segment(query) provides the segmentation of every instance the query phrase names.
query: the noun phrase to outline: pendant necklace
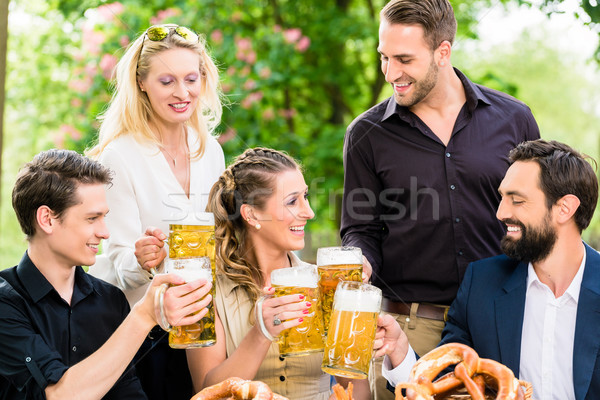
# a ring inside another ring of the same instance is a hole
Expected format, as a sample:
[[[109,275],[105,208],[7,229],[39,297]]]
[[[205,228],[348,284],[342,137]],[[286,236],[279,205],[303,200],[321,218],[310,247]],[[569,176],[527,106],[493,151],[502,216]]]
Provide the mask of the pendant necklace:
[[[163,146],[161,146],[162,150],[172,159],[173,165],[176,169],[177,165],[177,161],[176,157],[173,157],[169,151]]]

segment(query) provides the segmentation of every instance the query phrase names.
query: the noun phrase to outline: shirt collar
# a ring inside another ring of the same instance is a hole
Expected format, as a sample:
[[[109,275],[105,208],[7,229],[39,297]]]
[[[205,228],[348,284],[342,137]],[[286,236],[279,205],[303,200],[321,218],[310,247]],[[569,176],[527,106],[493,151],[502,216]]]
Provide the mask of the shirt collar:
[[[18,265],[16,272],[24,287],[33,301],[36,303],[55,289],[34,264],[26,251]],[[77,266],[75,272],[74,289],[71,301],[72,306],[92,292],[93,286],[90,278],[80,266]]]
[[[461,82],[465,91],[467,110],[471,113],[476,108],[480,101],[486,104],[490,104],[490,101],[477,85],[470,81],[461,71],[456,68],[453,69],[461,81]],[[396,114],[401,117],[406,117],[407,115],[412,114],[407,107],[398,105],[392,95],[388,100],[385,112],[382,117],[382,121],[384,121],[393,115]]]
[[[567,294],[578,304],[579,295],[587,256],[584,250],[583,258],[579,268],[577,272],[569,286],[565,292]],[[543,284],[539,279],[535,271],[531,262],[530,262],[528,266],[527,288],[528,290],[535,281],[542,286]]]

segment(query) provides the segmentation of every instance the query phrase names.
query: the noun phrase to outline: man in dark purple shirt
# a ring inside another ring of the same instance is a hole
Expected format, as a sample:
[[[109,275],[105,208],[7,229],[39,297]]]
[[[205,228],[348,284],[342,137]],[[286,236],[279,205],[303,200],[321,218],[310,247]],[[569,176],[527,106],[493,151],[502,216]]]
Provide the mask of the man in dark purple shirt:
[[[450,64],[451,46],[457,28],[452,7],[447,0],[393,0],[385,6],[380,15],[379,44],[382,71],[394,90],[394,95],[362,114],[348,127],[344,147],[345,178],[341,233],[343,244],[360,247],[373,267],[372,282],[383,290],[383,310],[395,315],[418,354],[425,354],[439,342],[444,323],[444,312],[453,299],[469,262],[501,253],[499,241],[504,233],[502,224],[494,217],[500,199],[497,189],[508,167],[508,152],[520,142],[539,138],[539,130],[530,109],[523,103],[505,94],[475,84]],[[379,400],[387,395],[384,379],[379,379],[375,396]],[[380,368],[376,365],[376,373],[380,376]]]

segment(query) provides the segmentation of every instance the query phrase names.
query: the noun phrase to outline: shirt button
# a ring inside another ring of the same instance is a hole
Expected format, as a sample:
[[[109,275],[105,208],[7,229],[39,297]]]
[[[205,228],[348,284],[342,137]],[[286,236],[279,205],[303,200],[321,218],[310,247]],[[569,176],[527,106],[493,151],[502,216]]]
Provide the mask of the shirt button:
[[[31,357],[26,357],[25,361],[28,363],[31,362]]]
[[[458,254],[458,255],[462,256],[463,255],[463,251],[459,251]]]
[[[455,222],[458,223],[460,222],[460,218],[458,216],[456,219],[455,217]]]
[[[451,186],[450,184],[450,189],[453,190],[455,190],[456,186],[452,184]]]
[[[452,157],[451,156],[451,153],[447,152],[446,154],[445,152],[445,156],[448,158]]]
[[[73,346],[72,349],[73,352],[76,352],[77,351],[77,347],[75,346]]]
[[[280,381],[283,381],[281,382],[285,381],[286,377],[285,379],[285,376],[281,376],[279,377]]]

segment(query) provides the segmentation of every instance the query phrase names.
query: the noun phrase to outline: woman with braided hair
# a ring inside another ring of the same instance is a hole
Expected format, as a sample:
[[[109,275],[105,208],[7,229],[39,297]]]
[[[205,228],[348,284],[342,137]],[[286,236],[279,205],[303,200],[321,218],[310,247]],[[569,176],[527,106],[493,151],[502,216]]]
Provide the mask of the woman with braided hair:
[[[328,399],[330,392],[330,377],[321,371],[322,353],[300,357],[280,358],[277,343],[270,341],[285,329],[299,325],[308,311],[309,304],[297,294],[263,300],[262,314],[254,315],[255,303],[263,293],[272,294],[274,290],[270,286],[270,274],[272,270],[304,264],[293,252],[304,248],[304,226],[314,215],[308,201],[307,186],[300,168],[292,158],[281,152],[264,148],[247,149],[223,173],[210,192],[207,210],[215,214],[215,226],[217,275],[215,296],[217,344],[210,347],[186,350],[190,370],[196,391],[233,376],[267,383],[273,391],[291,399]],[[261,318],[264,323],[263,331],[257,318]]]

